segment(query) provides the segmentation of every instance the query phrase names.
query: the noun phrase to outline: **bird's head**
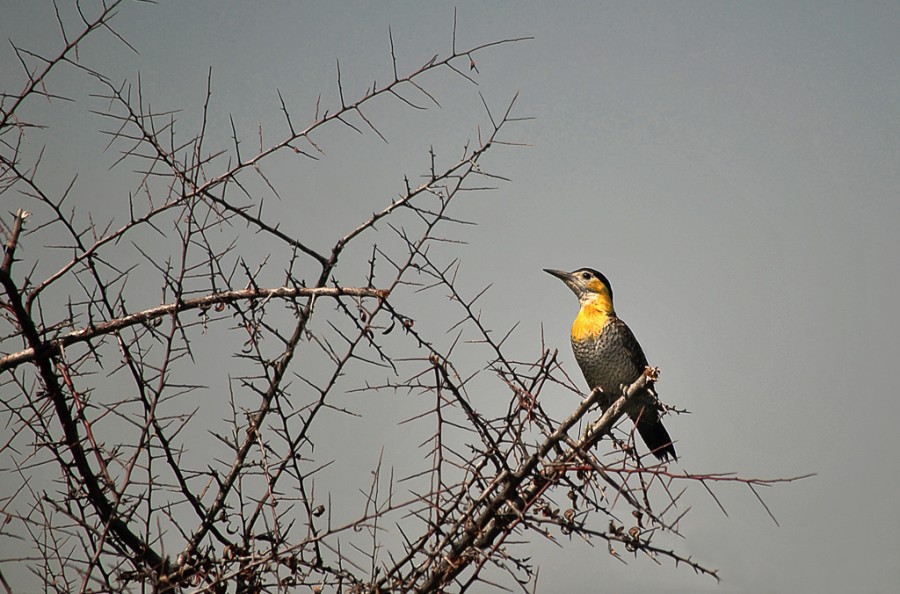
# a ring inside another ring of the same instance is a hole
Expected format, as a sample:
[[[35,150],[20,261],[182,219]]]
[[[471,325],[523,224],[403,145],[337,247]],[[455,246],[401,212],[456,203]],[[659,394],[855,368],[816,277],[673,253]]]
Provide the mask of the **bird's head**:
[[[552,269],[544,269],[544,271],[560,279],[574,292],[582,306],[590,305],[609,312],[613,312],[613,295],[611,286],[607,278],[597,270],[590,268],[581,268],[571,272]]]

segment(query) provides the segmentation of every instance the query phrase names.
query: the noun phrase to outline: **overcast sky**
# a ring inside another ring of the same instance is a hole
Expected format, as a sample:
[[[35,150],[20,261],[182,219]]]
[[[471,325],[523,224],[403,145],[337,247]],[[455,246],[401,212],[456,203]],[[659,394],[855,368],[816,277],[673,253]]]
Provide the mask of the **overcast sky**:
[[[578,306],[570,292],[540,269],[591,267],[604,271],[614,286],[617,312],[633,328],[651,362],[663,371],[658,389],[665,402],[693,412],[667,421],[685,470],[772,478],[817,473],[814,478],[765,490],[763,496],[781,525],[777,528],[751,494],[738,488],[720,490],[728,518],[700,488],[692,491],[680,549],[721,572],[722,583],[640,557],[625,565],[577,541],[560,548],[535,545],[543,591],[888,592],[900,585],[900,513],[896,505],[899,402],[892,375],[900,357],[898,298],[900,272],[900,2],[491,2],[161,2],[155,5],[126,5],[115,20],[116,29],[139,51],[137,55],[106,34],[83,47],[80,60],[117,80],[141,81],[145,95],[159,110],[183,108],[182,120],[200,112],[211,66],[215,121],[209,141],[228,148],[229,113],[242,134],[254,139],[258,123],[274,130],[280,123],[278,89],[307,121],[320,92],[326,106],[335,102],[335,63],[340,60],[346,95],[355,96],[390,75],[389,27],[402,72],[449,48],[454,6],[458,8],[459,47],[511,37],[535,38],[480,55],[477,77],[487,104],[499,113],[518,92],[515,116],[536,118],[510,127],[506,137],[532,146],[494,151],[485,162],[511,181],[465,205],[458,215],[480,224],[463,232],[468,244],[457,247],[463,286],[473,293],[489,282],[495,285],[480,303],[485,317],[500,329],[521,321],[515,354],[535,359],[542,331],[549,346],[559,348],[570,372],[577,375],[567,333]],[[331,224],[356,207],[363,216],[388,202],[402,187],[402,177],[426,171],[429,145],[446,158],[456,155],[486,117],[480,100],[451,77],[433,82],[444,109],[421,113],[391,105],[376,113],[389,144],[347,131],[328,138],[328,151],[341,157],[323,162],[285,201],[289,218],[292,197],[312,209],[320,223],[308,230],[313,241],[334,239]],[[84,78],[63,72],[55,83],[80,80],[75,103],[54,109],[45,166],[64,184],[78,172],[78,203],[114,217],[128,213],[116,184],[134,187],[127,168],[106,173],[115,155],[103,152],[102,120],[83,116],[94,107]],[[0,37],[33,49],[59,48],[50,2],[3,2]],[[2,91],[18,90],[22,76],[8,46],[0,55]],[[287,183],[296,170],[271,171],[276,183]],[[390,439],[394,425],[377,437]]]

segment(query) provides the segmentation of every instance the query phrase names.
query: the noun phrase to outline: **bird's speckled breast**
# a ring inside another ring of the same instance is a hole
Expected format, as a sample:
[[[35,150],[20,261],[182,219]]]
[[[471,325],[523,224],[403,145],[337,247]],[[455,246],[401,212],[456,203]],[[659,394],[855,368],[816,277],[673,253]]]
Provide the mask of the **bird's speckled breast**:
[[[645,369],[647,360],[640,346],[628,326],[614,315],[603,315],[601,319],[593,319],[590,325],[587,318],[596,318],[596,314],[587,314],[583,316],[581,312],[573,325],[572,340],[573,350],[577,361],[591,389],[600,388],[614,399],[620,394],[620,388],[622,384],[628,385],[635,381]],[[594,332],[588,332],[585,328],[593,328]]]

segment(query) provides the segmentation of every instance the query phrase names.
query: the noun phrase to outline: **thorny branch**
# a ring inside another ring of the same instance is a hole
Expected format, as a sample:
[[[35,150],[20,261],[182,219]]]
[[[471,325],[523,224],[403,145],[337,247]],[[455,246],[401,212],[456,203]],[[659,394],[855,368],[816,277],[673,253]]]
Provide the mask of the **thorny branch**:
[[[271,298],[294,299],[301,297],[338,297],[345,296],[387,298],[387,291],[367,288],[345,287],[276,287],[274,288],[256,288],[218,292],[205,296],[162,305],[70,332],[42,343],[40,350],[42,356],[60,354],[65,347],[82,342],[86,342],[137,324],[155,324],[161,317],[174,316],[192,310],[200,310],[204,312],[212,308],[219,312],[223,311],[225,305],[237,302],[253,303],[259,300],[264,306]],[[36,351],[33,347],[0,358],[0,372],[34,360]]]
[[[313,120],[303,125],[279,92],[284,131],[278,140],[251,153],[229,117],[230,147],[210,150],[212,75],[195,133],[183,142],[177,114],[150,109],[152,91],[141,83],[116,83],[78,61],[78,46],[103,32],[132,47],[112,27],[122,2],[101,2],[92,18],[78,2],[75,29],[56,11],[63,49],[48,58],[13,45],[23,70],[24,84],[0,102],[0,194],[24,205],[3,222],[4,253],[0,270],[0,421],[8,430],[0,445],[0,459],[23,483],[1,501],[6,517],[0,535],[24,544],[23,553],[0,560],[0,583],[11,592],[7,576],[20,564],[48,591],[292,591],[303,585],[318,591],[465,592],[476,583],[535,590],[537,567],[516,553],[517,543],[528,538],[578,537],[653,560],[667,559],[718,579],[717,571],[677,551],[683,483],[711,491],[716,482],[739,482],[759,498],[756,487],[805,478],[747,479],[731,474],[690,474],[645,461],[615,427],[627,398],[652,387],[656,372],[649,370],[598,419],[590,422],[599,394],[587,395],[565,419],[557,420],[541,406],[546,391],[578,393],[552,351],[541,344],[536,360],[520,362],[508,340],[515,328],[496,335],[479,304],[487,289],[470,294],[465,288],[455,229],[465,223],[463,199],[506,180],[489,170],[484,157],[495,148],[522,145],[504,137],[514,118],[515,97],[502,112],[492,113],[483,97],[487,123],[451,161],[430,153],[431,166],[417,186],[405,179],[405,192],[344,216],[345,227],[324,250],[264,205],[267,196],[283,199],[277,178],[266,173],[276,153],[293,154],[302,161],[324,159],[328,134],[340,126],[387,141],[373,103],[381,97],[417,111],[441,104],[426,74],[448,75],[465,87],[479,80],[478,55],[525,38],[457,48],[455,14],[450,52],[401,75],[392,30],[389,34],[392,79],[353,98],[338,68],[338,104],[332,111],[316,102]],[[78,183],[56,190],[41,169],[43,151],[30,149],[24,134],[43,125],[21,115],[34,100],[64,101],[53,89],[55,72],[69,66],[98,88],[110,147],[136,170],[126,216],[103,224],[80,204]],[[442,323],[420,323],[425,310]],[[503,401],[498,413],[483,404]]]

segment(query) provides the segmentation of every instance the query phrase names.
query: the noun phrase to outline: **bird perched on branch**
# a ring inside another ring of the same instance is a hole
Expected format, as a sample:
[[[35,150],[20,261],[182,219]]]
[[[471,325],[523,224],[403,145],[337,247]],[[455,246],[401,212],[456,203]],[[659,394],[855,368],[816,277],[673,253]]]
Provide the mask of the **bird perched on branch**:
[[[549,269],[544,271],[563,281],[578,297],[581,307],[572,327],[571,340],[575,357],[590,388],[601,389],[604,395],[600,399],[600,405],[604,411],[622,395],[622,388],[630,385],[640,377],[648,365],[644,352],[630,329],[615,313],[611,285],[603,274],[591,268],[582,268],[571,272]],[[644,391],[634,397],[626,411],[635,424],[638,432],[653,454],[662,461],[677,458],[672,441],[660,418],[661,406],[651,391]]]

